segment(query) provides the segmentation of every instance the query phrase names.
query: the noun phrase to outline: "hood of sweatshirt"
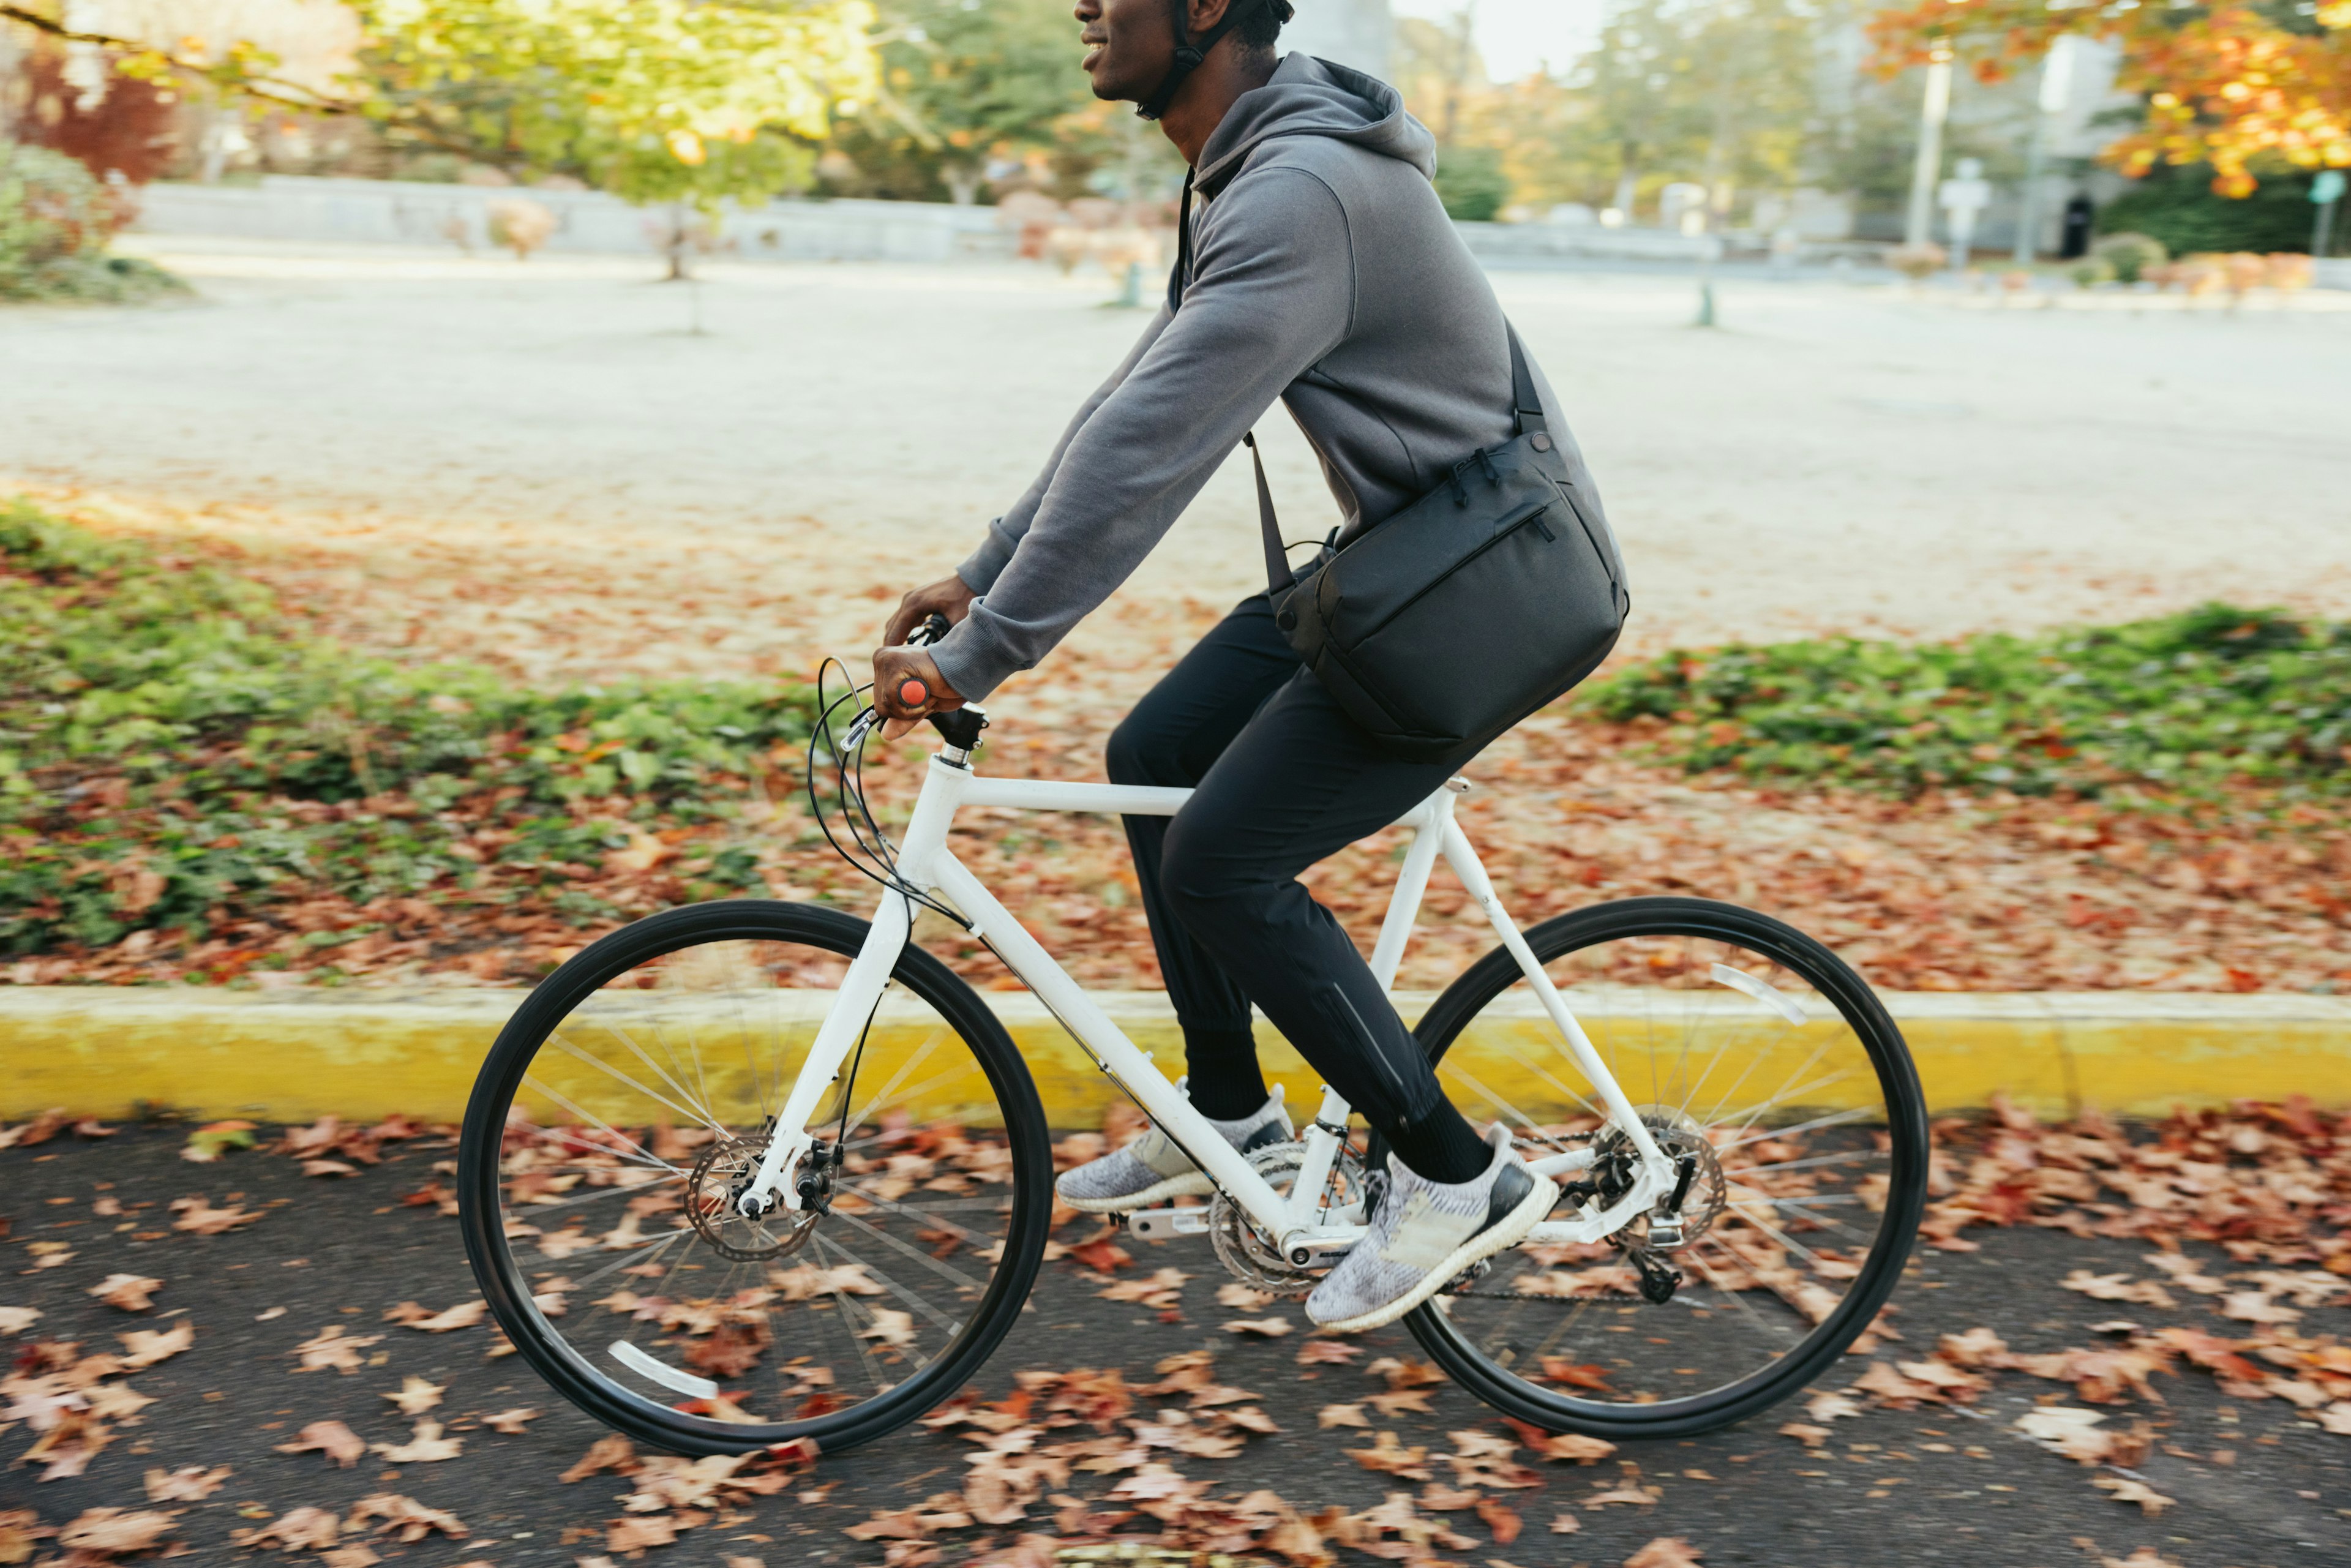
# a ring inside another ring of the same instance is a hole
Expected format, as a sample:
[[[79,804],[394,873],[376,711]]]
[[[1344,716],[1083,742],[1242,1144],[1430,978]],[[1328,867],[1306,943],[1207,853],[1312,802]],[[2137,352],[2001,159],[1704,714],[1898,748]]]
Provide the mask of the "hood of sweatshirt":
[[[1238,98],[1202,149],[1194,186],[1204,195],[1212,196],[1238,175],[1251,152],[1265,141],[1280,137],[1319,136],[1338,139],[1413,165],[1425,177],[1434,178],[1437,143],[1428,130],[1405,111],[1400,93],[1387,83],[1352,68],[1294,51],[1282,57],[1268,84]]]

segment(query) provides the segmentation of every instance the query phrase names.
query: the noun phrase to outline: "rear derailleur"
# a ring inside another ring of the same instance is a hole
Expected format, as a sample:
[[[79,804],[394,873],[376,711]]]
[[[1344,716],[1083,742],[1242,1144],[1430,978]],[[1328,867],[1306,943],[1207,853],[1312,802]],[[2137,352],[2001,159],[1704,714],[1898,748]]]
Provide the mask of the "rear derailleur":
[[[1659,1258],[1659,1250],[1680,1246],[1684,1238],[1682,1210],[1697,1171],[1697,1157],[1686,1154],[1676,1158],[1677,1177],[1672,1194],[1643,1218],[1646,1221],[1639,1243],[1628,1240],[1622,1230],[1606,1238],[1610,1246],[1624,1253],[1639,1275],[1639,1294],[1654,1306],[1669,1302],[1685,1276]],[[1594,1160],[1592,1180],[1565,1185],[1562,1191],[1578,1201],[1596,1197],[1605,1204],[1614,1202],[1632,1188],[1635,1163],[1629,1152],[1607,1152]]]

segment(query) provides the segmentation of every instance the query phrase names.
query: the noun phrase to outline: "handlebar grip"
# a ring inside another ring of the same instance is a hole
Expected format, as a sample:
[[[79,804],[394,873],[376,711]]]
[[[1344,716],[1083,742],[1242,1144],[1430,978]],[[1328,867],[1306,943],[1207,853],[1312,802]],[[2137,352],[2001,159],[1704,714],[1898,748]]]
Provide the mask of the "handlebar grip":
[[[919,709],[928,703],[930,695],[926,684],[918,677],[908,677],[897,687],[897,696],[902,705],[909,708]]]

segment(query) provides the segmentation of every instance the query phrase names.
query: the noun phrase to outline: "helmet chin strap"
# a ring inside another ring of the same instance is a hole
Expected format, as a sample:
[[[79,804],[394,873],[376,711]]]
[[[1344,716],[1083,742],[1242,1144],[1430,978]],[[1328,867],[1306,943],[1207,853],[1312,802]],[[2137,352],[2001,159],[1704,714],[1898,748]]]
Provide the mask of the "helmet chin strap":
[[[1191,40],[1180,13],[1176,22],[1176,48],[1169,69],[1153,93],[1137,106],[1136,115],[1148,120],[1158,121],[1186,78],[1204,62],[1208,51],[1252,11],[1267,0],[1231,0],[1224,17],[1196,41]]]

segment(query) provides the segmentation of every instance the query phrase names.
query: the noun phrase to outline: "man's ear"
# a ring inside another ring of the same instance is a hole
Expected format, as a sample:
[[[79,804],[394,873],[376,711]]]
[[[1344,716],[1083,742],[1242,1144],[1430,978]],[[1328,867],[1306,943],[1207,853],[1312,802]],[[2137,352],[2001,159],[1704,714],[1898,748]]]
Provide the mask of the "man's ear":
[[[1195,37],[1213,27],[1222,19],[1235,0],[1187,0],[1187,26],[1190,35]]]

